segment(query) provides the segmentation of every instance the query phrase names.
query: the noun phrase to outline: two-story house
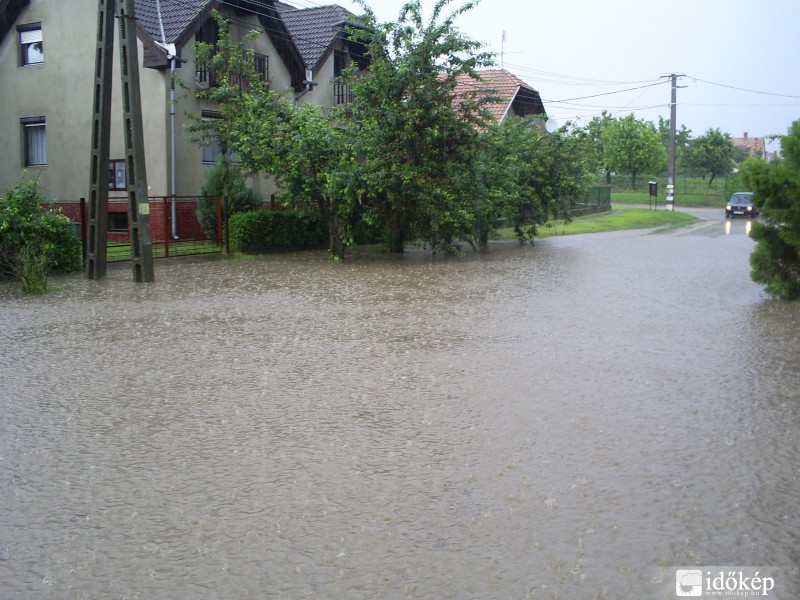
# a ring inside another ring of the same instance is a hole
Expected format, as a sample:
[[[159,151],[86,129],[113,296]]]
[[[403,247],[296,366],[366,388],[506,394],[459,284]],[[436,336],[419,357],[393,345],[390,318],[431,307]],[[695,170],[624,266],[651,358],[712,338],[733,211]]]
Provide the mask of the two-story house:
[[[198,0],[191,2],[172,0],[135,0],[148,185],[152,196],[199,194],[207,170],[221,150],[216,144],[202,147],[193,142],[185,128],[188,112],[209,119],[218,118],[217,107],[198,100],[192,90],[214,84],[214,75],[196,65],[194,49],[195,41],[215,42],[218,30],[210,12],[216,8],[230,20],[232,41],[240,41],[251,29],[261,32],[251,44],[262,76],[270,82],[271,88],[295,100],[328,106],[347,100],[331,83],[337,72],[352,60],[344,25],[350,14],[339,6],[299,9],[271,0],[247,1]],[[60,200],[74,200],[87,195],[89,184],[90,141],[97,18],[97,0],[0,0],[0,191],[14,185],[23,170],[39,177],[48,197]],[[111,190],[126,189],[118,68],[115,64],[112,92],[112,148],[108,182]],[[270,181],[255,177],[251,185],[265,196],[273,191]]]

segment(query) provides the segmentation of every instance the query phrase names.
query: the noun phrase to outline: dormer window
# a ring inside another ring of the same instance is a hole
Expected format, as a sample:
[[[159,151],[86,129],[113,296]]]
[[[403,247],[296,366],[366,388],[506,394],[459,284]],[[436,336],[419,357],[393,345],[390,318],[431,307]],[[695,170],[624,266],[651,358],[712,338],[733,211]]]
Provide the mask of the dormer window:
[[[43,40],[41,23],[18,25],[18,29],[20,48],[20,62],[21,66],[40,64],[44,62],[43,47]]]

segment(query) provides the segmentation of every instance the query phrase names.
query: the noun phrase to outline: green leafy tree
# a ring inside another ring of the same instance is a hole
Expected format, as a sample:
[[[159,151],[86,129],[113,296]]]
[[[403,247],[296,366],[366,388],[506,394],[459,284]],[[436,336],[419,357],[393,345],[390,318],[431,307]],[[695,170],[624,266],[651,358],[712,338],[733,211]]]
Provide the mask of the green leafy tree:
[[[587,125],[585,129],[585,136],[588,149],[587,154],[587,158],[591,167],[594,171],[603,171],[605,174],[606,185],[611,183],[611,169],[606,161],[606,155],[604,150],[603,133],[608,126],[612,123],[614,119],[612,115],[604,110],[601,115],[593,118]]]
[[[705,135],[695,138],[689,142],[687,160],[689,166],[702,173],[710,175],[709,184],[710,187],[716,177],[724,177],[732,172],[734,162],[734,147],[729,134],[723,133],[717,128],[712,128],[707,131]]]
[[[686,155],[689,144],[692,138],[690,130],[684,125],[680,125],[680,129],[676,128],[676,141],[675,148],[676,168],[686,168]],[[670,119],[665,119],[659,115],[658,131],[667,153],[669,153],[670,133]]]
[[[368,74],[346,73],[346,79],[353,87],[355,99],[349,110],[350,138],[358,141],[358,186],[362,200],[369,204],[384,233],[384,241],[390,250],[401,252],[407,239],[424,238],[433,248],[449,248],[454,239],[469,237],[474,229],[475,213],[470,187],[474,179],[474,162],[478,133],[474,125],[483,122],[477,104],[466,102],[454,107],[453,94],[458,76],[465,75],[478,79],[477,68],[491,63],[491,55],[478,52],[480,44],[463,36],[455,27],[454,20],[476,4],[471,1],[442,19],[442,12],[451,0],[437,0],[428,23],[423,21],[420,0],[412,0],[404,5],[396,23],[379,24],[368,5],[358,2],[365,12],[365,28],[353,31],[352,35],[366,46],[370,64]]]
[[[281,150],[285,167],[276,177],[285,195],[316,204],[324,217],[329,233],[329,254],[336,260],[343,258],[346,246],[352,246],[353,242],[349,227],[355,205],[348,194],[348,182],[353,171],[347,167],[352,166],[345,137],[339,124],[336,113],[326,113],[317,105],[305,104],[287,120]]]
[[[335,177],[348,147],[340,135],[334,115],[326,114],[318,107],[307,105],[298,110],[287,100],[269,88],[269,83],[261,80],[255,70],[252,54],[245,46],[254,36],[253,31],[239,43],[233,43],[229,33],[229,23],[215,12],[220,36],[215,48],[205,43],[197,45],[198,60],[214,71],[218,82],[216,87],[200,92],[200,97],[218,104],[221,119],[210,123],[195,116],[192,128],[198,142],[218,141],[228,150],[236,154],[242,171],[246,174],[263,173],[274,178],[284,197],[303,204],[317,206],[324,216],[330,231],[330,253],[336,258],[343,257],[345,245],[351,240],[347,236],[347,217],[340,216],[348,212],[344,200],[348,198],[335,186],[342,183],[342,177]]]
[[[626,117],[613,120],[602,130],[602,138],[606,163],[613,170],[630,174],[632,190],[636,188],[636,178],[639,173],[657,171],[665,165],[667,154],[660,137],[652,124],[643,120],[638,120],[631,114]]]
[[[754,202],[761,215],[760,221],[754,222],[751,235],[758,243],[750,258],[753,280],[766,286],[767,292],[779,298],[790,300],[800,300],[800,120],[796,120],[790,127],[787,135],[781,138],[783,160],[770,164],[761,159],[750,158],[742,166],[741,172],[743,181],[748,188],[754,192]]]
[[[58,210],[48,210],[43,207],[44,197],[37,181],[23,178],[0,198],[0,279],[6,278],[21,281],[24,293],[42,293],[46,291],[48,274],[54,272],[72,272],[81,270],[80,240],[73,232],[71,221]]]
[[[737,164],[741,164],[750,157],[750,153],[748,147],[738,146],[734,146],[733,161]]]
[[[195,141],[201,144],[219,143],[226,151],[237,155],[239,167],[245,175],[263,173],[273,176],[282,171],[284,165],[279,144],[283,128],[294,110],[293,105],[270,87],[269,82],[262,80],[255,67],[255,52],[246,46],[259,34],[255,31],[250,32],[237,44],[231,39],[229,22],[216,11],[213,11],[220,37],[215,45],[196,43],[197,63],[214,73],[216,84],[208,89],[195,91],[198,98],[211,102],[219,108],[220,119],[206,119],[191,113],[187,115],[191,121],[187,128],[194,136]]]
[[[539,226],[543,225],[551,216],[568,218],[576,199],[582,197],[591,182],[590,159],[580,136],[563,128],[557,132],[545,133],[536,119],[510,118],[488,130],[480,161],[482,167],[493,216],[511,224],[521,243],[533,239]]]

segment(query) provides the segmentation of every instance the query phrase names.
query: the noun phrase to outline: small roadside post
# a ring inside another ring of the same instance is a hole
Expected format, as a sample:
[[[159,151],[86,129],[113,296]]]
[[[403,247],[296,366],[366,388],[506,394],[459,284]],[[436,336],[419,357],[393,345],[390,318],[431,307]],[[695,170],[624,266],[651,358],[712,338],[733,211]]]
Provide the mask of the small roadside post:
[[[657,193],[658,183],[655,181],[649,181],[649,205],[651,209],[655,210],[657,207]]]

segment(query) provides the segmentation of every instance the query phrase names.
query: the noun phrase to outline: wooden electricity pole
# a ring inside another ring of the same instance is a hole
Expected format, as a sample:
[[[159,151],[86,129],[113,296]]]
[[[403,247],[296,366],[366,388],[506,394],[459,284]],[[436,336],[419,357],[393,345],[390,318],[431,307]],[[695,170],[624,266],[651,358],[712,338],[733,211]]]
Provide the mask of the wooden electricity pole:
[[[121,79],[123,118],[129,225],[134,281],[154,282],[152,246],[150,232],[149,209],[139,77],[139,65],[136,32],[134,0],[122,0],[117,8],[117,0],[98,0],[98,23],[93,108],[91,166],[91,186],[89,206],[89,244],[87,250],[87,276],[91,279],[105,277],[107,258],[108,194],[108,171],[110,148],[112,61],[114,31],[113,24],[115,15],[118,21],[120,44],[119,62]]]

